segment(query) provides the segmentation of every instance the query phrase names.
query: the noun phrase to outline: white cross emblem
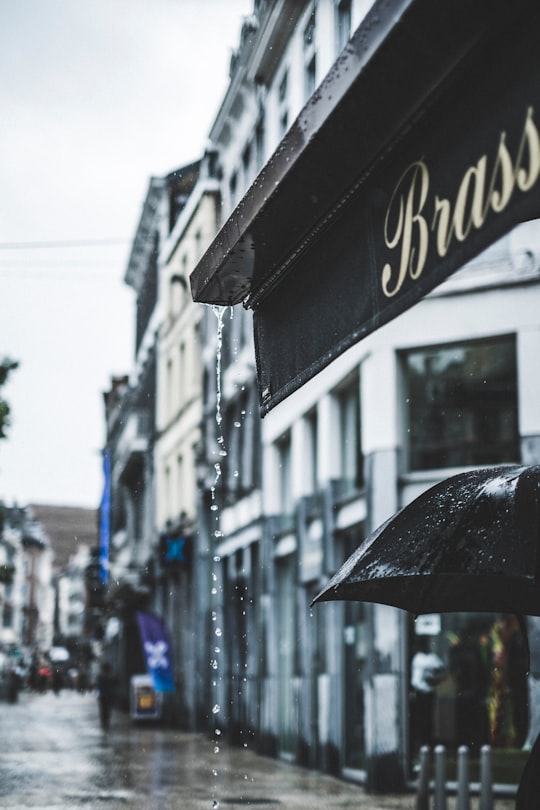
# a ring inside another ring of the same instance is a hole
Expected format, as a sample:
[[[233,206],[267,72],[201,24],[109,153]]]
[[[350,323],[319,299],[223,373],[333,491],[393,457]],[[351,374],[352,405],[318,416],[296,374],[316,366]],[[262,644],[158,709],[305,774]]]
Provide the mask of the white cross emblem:
[[[154,643],[147,640],[144,645],[147,657],[148,666],[152,669],[167,669],[169,665],[168,656],[167,658],[168,644],[164,641],[161,640]]]

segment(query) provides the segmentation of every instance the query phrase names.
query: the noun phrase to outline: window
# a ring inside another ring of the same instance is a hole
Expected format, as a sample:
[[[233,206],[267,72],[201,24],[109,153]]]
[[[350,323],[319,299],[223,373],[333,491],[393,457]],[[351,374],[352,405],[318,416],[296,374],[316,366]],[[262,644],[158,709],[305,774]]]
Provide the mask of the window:
[[[166,368],[166,392],[167,410],[166,417],[167,421],[171,419],[175,408],[176,402],[174,380],[174,370],[172,358],[168,358]]]
[[[237,189],[238,183],[237,174],[235,171],[231,176],[229,182],[229,187],[230,203],[232,209],[237,201]]]
[[[336,5],[336,40],[337,52],[340,53],[347,43],[350,37],[351,27],[351,0],[337,0]]]
[[[281,514],[286,517],[291,517],[293,514],[292,477],[292,471],[291,467],[292,463],[291,454],[291,436],[289,431],[277,442],[278,463],[279,499]]]
[[[186,506],[185,475],[185,464],[183,455],[179,454],[176,459],[177,473],[177,477],[174,502],[174,512],[181,511],[176,509],[179,500],[182,507]]]
[[[315,9],[313,9],[311,13],[307,24],[304,30],[303,40],[304,44],[304,50],[308,50],[313,47],[315,34],[316,18]]]
[[[278,92],[278,99],[280,104],[285,101],[287,97],[288,81],[288,71],[285,71],[279,85]]]
[[[202,234],[200,230],[197,230],[194,236],[195,246],[195,261],[198,262],[201,257],[203,253],[202,246]],[[188,274],[184,271],[184,278]]]
[[[3,607],[2,625],[4,628],[8,628],[12,627],[13,621],[13,608],[9,603],[5,603]]]
[[[179,404],[185,404],[190,392],[189,389],[189,374],[187,366],[187,351],[185,342],[182,342],[179,347],[179,377],[178,398]]]
[[[316,58],[315,55],[306,66],[305,75],[305,86],[306,98],[308,98],[314,93],[316,86]]]
[[[313,9],[310,16],[307,24],[304,30],[303,38],[304,58],[304,87],[306,100],[312,95],[316,86],[316,65],[315,44],[316,18],[315,9]]]
[[[286,70],[283,75],[278,87],[278,100],[279,122],[279,136],[283,137],[288,128],[288,71]]]
[[[313,410],[306,416],[307,436],[307,441],[306,456],[309,464],[306,474],[310,480],[310,492],[315,494],[318,490],[318,442],[317,438],[318,428],[317,410]]]
[[[407,352],[404,357],[407,413],[408,455],[408,467],[411,471],[447,467],[473,466],[518,461],[520,456],[517,417],[517,384],[515,342],[511,336],[501,338]]]
[[[360,405],[359,382],[358,376],[356,374],[337,393],[339,418],[340,456],[340,472],[344,494],[355,491],[363,485],[363,460],[361,448],[360,421]]]
[[[257,122],[255,130],[255,152],[256,170],[257,172],[264,166],[265,146],[265,124],[264,111],[261,109]]]
[[[244,187],[246,188],[249,186],[251,179],[252,148],[250,142],[248,142],[245,147],[242,154],[242,166]]]

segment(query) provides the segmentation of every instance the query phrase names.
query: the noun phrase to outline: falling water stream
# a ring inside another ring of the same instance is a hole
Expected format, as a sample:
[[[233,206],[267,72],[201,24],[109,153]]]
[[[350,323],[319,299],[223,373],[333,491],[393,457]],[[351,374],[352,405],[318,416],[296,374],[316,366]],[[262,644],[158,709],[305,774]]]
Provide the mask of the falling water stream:
[[[227,456],[222,426],[221,399],[222,356],[224,317],[227,307],[212,305],[212,309],[217,319],[216,376],[216,414],[218,457],[214,464],[215,479],[211,489],[211,504],[210,509],[214,518],[215,526],[213,537],[217,543],[221,538],[219,507],[216,497],[217,489],[222,473],[221,460]],[[221,731],[219,727],[219,714],[221,710],[219,702],[219,658],[221,650],[222,629],[219,625],[217,608],[219,603],[218,588],[219,579],[216,569],[220,561],[219,555],[214,554],[211,572],[211,586],[212,650],[210,664],[212,671],[211,687],[214,698],[212,702],[212,713],[215,719],[214,727],[213,750],[214,755],[219,755]],[[219,774],[217,767],[213,767],[212,774],[214,778],[212,794],[212,810],[217,810],[220,806],[217,781]],[[230,310],[231,320],[233,316],[232,306]]]

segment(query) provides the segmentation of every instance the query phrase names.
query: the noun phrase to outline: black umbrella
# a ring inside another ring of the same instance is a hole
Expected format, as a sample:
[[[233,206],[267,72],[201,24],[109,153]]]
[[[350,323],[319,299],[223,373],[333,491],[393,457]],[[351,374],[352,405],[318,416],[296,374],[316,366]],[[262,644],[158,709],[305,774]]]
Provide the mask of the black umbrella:
[[[456,475],[434,486],[392,517],[365,540],[313,601],[350,600],[384,603],[418,614],[435,612],[464,611],[500,612],[540,616],[540,466],[521,466],[513,465],[476,470]]]

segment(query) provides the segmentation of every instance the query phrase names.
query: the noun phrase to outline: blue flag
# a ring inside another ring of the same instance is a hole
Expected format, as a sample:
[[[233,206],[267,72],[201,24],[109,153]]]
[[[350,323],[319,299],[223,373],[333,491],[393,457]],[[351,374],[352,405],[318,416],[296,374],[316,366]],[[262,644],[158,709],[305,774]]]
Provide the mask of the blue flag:
[[[108,580],[109,564],[110,523],[111,489],[111,471],[110,454],[109,450],[105,450],[103,456],[103,471],[104,483],[102,496],[99,513],[99,552],[100,574],[100,580],[102,584],[107,584]]]
[[[153,677],[154,687],[157,692],[174,692],[174,681],[172,665],[172,652],[169,633],[162,620],[154,614],[143,612],[137,612],[137,619],[148,672]]]

